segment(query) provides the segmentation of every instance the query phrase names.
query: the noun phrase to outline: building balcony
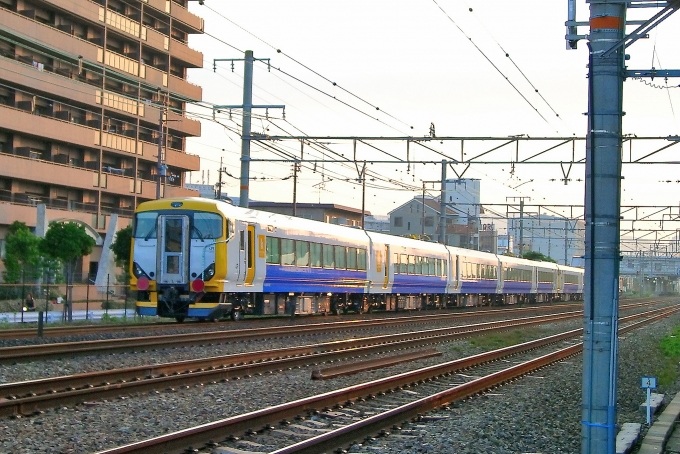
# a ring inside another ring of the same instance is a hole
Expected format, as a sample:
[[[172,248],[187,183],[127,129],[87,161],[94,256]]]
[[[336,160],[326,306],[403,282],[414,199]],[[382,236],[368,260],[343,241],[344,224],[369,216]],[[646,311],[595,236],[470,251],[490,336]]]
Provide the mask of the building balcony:
[[[176,3],[172,2],[167,3],[171,3],[170,14],[173,18],[180,21],[195,30],[195,33],[203,33],[204,29],[204,19],[190,12],[185,8]]]
[[[60,9],[72,12],[74,14],[82,17],[92,22],[99,22],[100,18],[100,12],[104,8],[99,4],[89,0],[81,0],[77,2],[73,2],[72,0],[42,0],[47,3],[51,4]]]
[[[169,49],[170,45],[170,39],[167,35],[163,34],[156,30],[152,28],[146,27],[146,44],[162,53],[167,53]]]
[[[196,171],[200,170],[200,156],[186,153],[172,149],[165,149],[165,163],[169,166],[175,167],[187,171]]]
[[[17,131],[21,133],[38,137],[48,138],[52,141],[59,141],[79,145],[90,148],[96,145],[99,131],[88,127],[79,125],[75,123],[59,120],[49,117],[45,117],[12,107],[0,105],[0,118],[2,118],[2,128]]]
[[[172,93],[176,93],[194,101],[202,101],[202,89],[200,86],[192,84],[185,80],[175,76],[170,75],[168,81],[168,88]]]
[[[201,125],[200,121],[194,120],[178,114],[170,110],[167,115],[167,125],[170,131],[177,131],[181,132],[185,135],[197,137],[201,135]]]
[[[37,176],[41,176],[44,183],[87,190],[93,190],[93,178],[98,173],[87,169],[72,167],[66,165],[58,164],[28,157],[0,153],[0,174],[5,177],[22,180],[35,181]],[[26,203],[30,204],[29,200],[25,200]]]
[[[189,67],[196,68],[203,68],[203,55],[202,53],[191,48],[186,44],[171,38],[170,43],[170,52],[172,57],[186,63]]]
[[[94,44],[52,27],[40,23],[24,16],[4,9],[0,9],[0,28],[10,33],[28,37],[49,47],[61,49],[66,52],[72,55],[81,55],[85,61],[98,61],[98,52],[100,48]],[[93,3],[88,1],[78,2],[79,3]]]

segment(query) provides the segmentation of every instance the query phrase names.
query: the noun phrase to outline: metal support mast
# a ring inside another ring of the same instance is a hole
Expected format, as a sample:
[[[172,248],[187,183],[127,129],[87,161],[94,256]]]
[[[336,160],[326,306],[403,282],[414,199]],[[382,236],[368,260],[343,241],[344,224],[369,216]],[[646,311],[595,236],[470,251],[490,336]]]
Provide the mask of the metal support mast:
[[[617,351],[618,305],[619,301],[618,286],[620,251],[621,150],[622,146],[622,104],[624,72],[624,47],[607,54],[612,45],[625,37],[626,3],[614,0],[591,0],[590,5],[588,123],[586,150],[585,216],[586,222],[585,247],[583,382],[582,401],[582,454],[615,454],[616,435]]]
[[[447,212],[446,193],[446,174],[447,170],[446,168],[447,164],[447,160],[442,160],[441,186],[440,207],[440,223],[439,244],[446,244],[446,238],[445,234],[446,228],[446,216]]]
[[[251,126],[252,108],[278,108],[285,109],[284,105],[252,105],[253,62],[256,60],[265,60],[269,63],[269,59],[255,59],[252,50],[246,50],[244,59],[214,59],[214,70],[216,70],[215,62],[220,61],[231,61],[233,71],[233,62],[239,60],[244,60],[244,66],[243,105],[229,105],[213,106],[214,111],[224,108],[241,108],[243,111],[241,161],[240,184],[240,193],[239,206],[244,207],[248,207],[249,203],[249,173],[250,159]]]

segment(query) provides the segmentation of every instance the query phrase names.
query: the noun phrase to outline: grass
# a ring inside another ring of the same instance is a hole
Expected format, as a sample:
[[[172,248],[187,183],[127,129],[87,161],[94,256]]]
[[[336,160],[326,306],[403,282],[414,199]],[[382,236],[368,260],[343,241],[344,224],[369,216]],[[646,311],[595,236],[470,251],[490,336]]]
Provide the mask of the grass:
[[[678,377],[678,363],[680,360],[680,327],[676,327],[670,335],[664,337],[660,342],[658,347],[663,357],[662,365],[657,372],[660,385],[669,385],[675,382]]]
[[[482,336],[476,336],[470,339],[470,344],[486,351],[498,349],[532,340],[544,335],[545,330],[538,328],[524,328],[521,330],[518,329],[489,334]]]

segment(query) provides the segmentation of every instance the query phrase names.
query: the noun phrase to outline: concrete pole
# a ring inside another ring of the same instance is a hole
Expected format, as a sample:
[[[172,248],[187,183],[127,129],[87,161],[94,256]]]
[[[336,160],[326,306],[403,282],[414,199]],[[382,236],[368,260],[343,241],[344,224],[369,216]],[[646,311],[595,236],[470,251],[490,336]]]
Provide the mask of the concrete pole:
[[[447,205],[446,200],[446,168],[447,162],[444,160],[442,160],[441,186],[440,205],[440,226],[439,243],[446,244],[445,238],[446,224],[446,209]]]
[[[625,35],[626,3],[603,0],[592,0],[590,6],[588,124],[586,154],[585,218],[586,222],[585,249],[583,389],[582,404],[582,454],[615,454],[616,434],[616,398],[618,305],[618,286],[620,251],[620,202],[623,78],[625,49],[621,47],[606,57],[601,56]]]
[[[520,206],[519,229],[519,251],[518,256],[523,258],[524,236],[524,230],[523,226],[524,220],[524,200],[520,198]]]
[[[163,119],[164,110],[162,106],[162,102],[159,100],[159,121],[158,139],[157,162],[157,166],[158,178],[156,190],[156,198],[157,200],[161,198],[161,187],[163,180],[163,175],[165,174],[163,162],[163,125],[164,117]]]
[[[366,161],[364,161],[361,174],[362,186],[362,197],[361,220],[361,228],[365,230],[365,206],[366,184]]]
[[[243,99],[243,114],[242,137],[241,167],[240,182],[240,197],[239,206],[248,208],[249,204],[249,175],[250,153],[251,120],[252,104],[253,61],[254,63],[253,52],[252,50],[245,51],[244,74]]]

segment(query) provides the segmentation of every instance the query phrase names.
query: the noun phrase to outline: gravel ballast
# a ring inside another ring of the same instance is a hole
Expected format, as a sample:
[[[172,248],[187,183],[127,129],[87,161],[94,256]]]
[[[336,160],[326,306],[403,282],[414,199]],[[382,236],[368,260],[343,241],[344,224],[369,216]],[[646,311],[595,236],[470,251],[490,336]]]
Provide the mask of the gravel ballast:
[[[436,346],[443,356],[331,380],[312,381],[310,377],[313,366],[213,385],[157,391],[104,401],[89,402],[75,407],[53,409],[36,416],[0,419],[0,453],[89,453],[133,442],[284,402],[480,352],[467,340]],[[350,447],[351,452],[418,453],[519,453],[523,452],[576,453],[580,452],[582,356],[577,356],[480,397],[452,405],[451,410],[438,413],[434,421],[405,424],[401,433]],[[645,422],[645,416],[637,409],[646,396],[639,386],[641,375],[653,375],[662,362],[656,357],[658,341],[680,323],[680,316],[676,315],[628,334],[619,341],[619,401],[618,422]],[[197,348],[155,351],[136,354],[108,355],[4,366],[0,370],[0,380],[11,381],[132,365],[165,362],[185,357],[199,357],[225,353],[225,346],[208,346]],[[319,341],[302,338],[240,343],[238,350],[273,348]],[[531,329],[534,338],[581,326],[581,319],[571,323],[562,323]],[[676,383],[660,390],[669,399],[678,391]]]

